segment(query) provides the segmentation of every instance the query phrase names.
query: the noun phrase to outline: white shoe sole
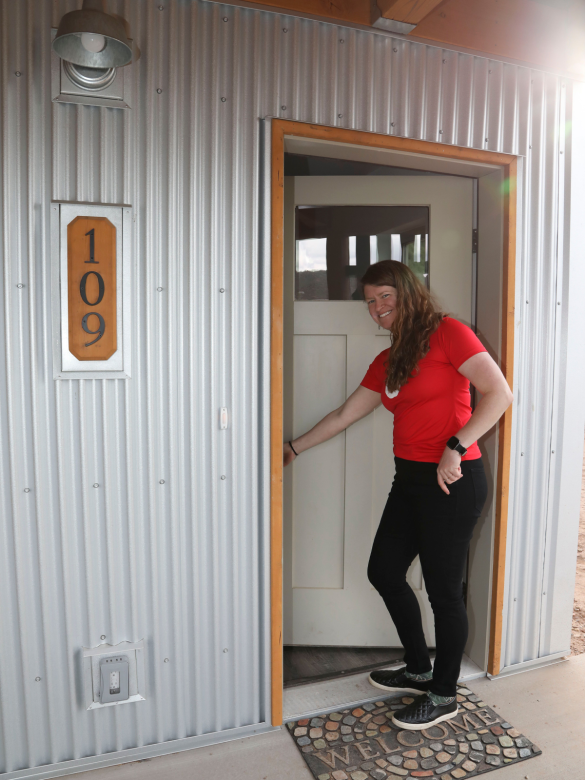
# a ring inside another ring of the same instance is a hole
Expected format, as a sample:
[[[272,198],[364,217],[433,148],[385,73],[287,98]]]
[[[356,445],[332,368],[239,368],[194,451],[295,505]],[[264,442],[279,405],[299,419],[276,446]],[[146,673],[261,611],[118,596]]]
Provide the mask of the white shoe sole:
[[[395,692],[412,693],[416,695],[420,695],[426,692],[419,689],[401,687],[397,687],[385,686],[373,680],[370,675],[368,677],[369,683],[373,686],[378,688],[384,691],[391,692]]]
[[[425,724],[412,724],[404,723],[395,719],[394,714],[392,717],[392,722],[398,727],[404,730],[419,730],[428,729],[443,721],[454,718],[458,713],[458,709],[454,712],[448,713],[435,719],[435,720]]]

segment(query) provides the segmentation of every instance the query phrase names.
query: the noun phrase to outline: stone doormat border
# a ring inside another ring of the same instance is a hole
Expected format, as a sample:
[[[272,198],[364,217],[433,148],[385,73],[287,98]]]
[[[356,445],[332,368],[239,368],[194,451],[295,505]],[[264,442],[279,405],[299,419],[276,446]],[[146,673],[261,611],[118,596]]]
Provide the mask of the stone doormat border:
[[[366,702],[349,709],[330,712],[320,717],[306,718],[286,723],[288,730],[316,780],[403,780],[418,778],[429,780],[462,780],[539,755],[542,751],[491,708],[467,687],[458,687],[459,712],[456,717],[423,731],[400,730],[390,721],[393,711],[402,708],[413,700],[412,696],[383,698],[374,703]]]

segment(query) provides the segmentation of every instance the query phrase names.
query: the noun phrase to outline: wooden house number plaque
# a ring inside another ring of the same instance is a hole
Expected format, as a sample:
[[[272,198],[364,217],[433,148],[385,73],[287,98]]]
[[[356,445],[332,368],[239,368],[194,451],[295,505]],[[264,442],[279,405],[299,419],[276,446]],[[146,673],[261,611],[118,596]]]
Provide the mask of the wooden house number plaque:
[[[80,361],[108,360],[117,350],[116,261],[116,228],[107,218],[78,216],[67,225],[68,305],[69,350]]]

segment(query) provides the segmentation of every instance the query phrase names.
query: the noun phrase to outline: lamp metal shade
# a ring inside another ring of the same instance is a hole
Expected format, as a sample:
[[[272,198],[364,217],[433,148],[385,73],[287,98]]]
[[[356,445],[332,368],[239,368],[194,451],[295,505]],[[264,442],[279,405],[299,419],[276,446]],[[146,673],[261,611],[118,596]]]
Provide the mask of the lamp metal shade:
[[[129,63],[132,58],[132,50],[121,21],[99,9],[101,3],[94,0],[84,0],[82,9],[65,14],[62,18],[55,38],[52,45],[54,50],[60,58],[78,65],[95,68],[104,68],[121,67]],[[106,42],[102,51],[92,52],[85,49],[81,42],[81,33],[96,33],[104,36]]]

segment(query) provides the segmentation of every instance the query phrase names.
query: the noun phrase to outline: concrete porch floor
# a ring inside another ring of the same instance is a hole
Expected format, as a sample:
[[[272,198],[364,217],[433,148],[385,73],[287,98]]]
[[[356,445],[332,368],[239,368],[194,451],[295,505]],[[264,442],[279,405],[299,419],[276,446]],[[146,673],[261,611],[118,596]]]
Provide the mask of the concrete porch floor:
[[[487,776],[499,780],[583,780],[585,773],[585,654],[546,667],[494,680],[480,678],[469,683],[471,688],[542,749],[543,755],[489,772]],[[278,731],[218,745],[92,771],[85,780],[312,780],[312,776],[285,728]]]

